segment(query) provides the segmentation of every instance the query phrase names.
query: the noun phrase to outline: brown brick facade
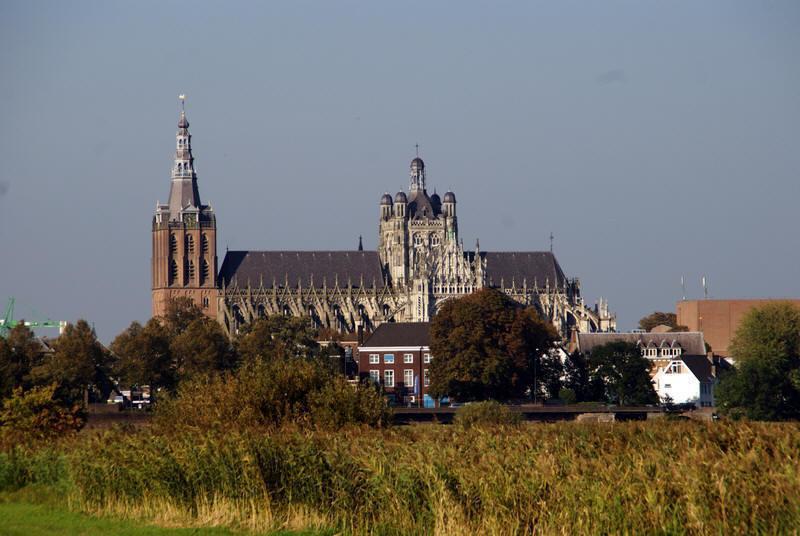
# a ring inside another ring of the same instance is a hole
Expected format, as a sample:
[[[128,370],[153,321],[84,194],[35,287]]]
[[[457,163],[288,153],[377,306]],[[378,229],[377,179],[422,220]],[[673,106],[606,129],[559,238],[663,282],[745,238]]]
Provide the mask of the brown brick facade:
[[[692,300],[678,301],[676,307],[677,323],[688,327],[690,331],[699,331],[703,332],[705,340],[711,347],[714,354],[730,357],[730,344],[743,317],[752,309],[769,303],[782,302],[790,302],[800,307],[800,299],[744,299],[742,300]]]

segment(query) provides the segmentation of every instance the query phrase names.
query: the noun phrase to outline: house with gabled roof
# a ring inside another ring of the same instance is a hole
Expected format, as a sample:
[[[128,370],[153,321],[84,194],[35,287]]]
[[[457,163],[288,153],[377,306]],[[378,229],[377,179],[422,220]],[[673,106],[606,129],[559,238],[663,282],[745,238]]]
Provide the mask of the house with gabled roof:
[[[727,362],[712,355],[707,356],[697,355],[684,355],[671,361],[657,371],[653,379],[654,387],[662,401],[670,401],[676,404],[694,404],[699,407],[715,407],[714,390],[717,383],[719,369],[726,367]]]

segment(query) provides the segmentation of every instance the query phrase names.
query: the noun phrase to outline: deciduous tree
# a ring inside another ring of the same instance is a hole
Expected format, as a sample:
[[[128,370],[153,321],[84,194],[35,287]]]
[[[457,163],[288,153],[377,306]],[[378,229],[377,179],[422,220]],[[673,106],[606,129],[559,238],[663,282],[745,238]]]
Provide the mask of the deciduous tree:
[[[257,320],[246,327],[236,340],[236,347],[241,361],[246,363],[259,360],[282,359],[297,357],[305,357],[309,358],[317,354],[319,350],[319,346],[315,339],[316,334],[308,318],[301,318],[283,315],[272,315]]]
[[[553,378],[561,374],[553,371],[557,367],[550,357],[558,337],[553,328],[539,317],[533,309],[526,309],[496,290],[485,289],[464,297],[445,302],[431,323],[431,350],[435,357],[431,366],[431,382],[430,391],[433,396],[450,396],[460,401],[493,399],[502,400],[521,397],[540,391],[543,385],[550,395],[555,396],[558,390],[551,392],[557,382]]]
[[[173,389],[177,381],[176,371],[173,366],[169,339],[167,330],[158,319],[153,318],[144,326],[134,321],[129,327],[115,338],[110,347],[116,358],[114,370],[116,376],[124,383],[131,385],[149,385],[154,390],[161,388]]]
[[[594,348],[589,356],[588,363],[590,374],[590,383],[602,392],[604,399],[610,403],[621,405],[630,405],[653,404],[659,402],[649,373],[651,365],[649,361],[641,355],[639,348],[634,344],[620,341],[608,343]]]
[[[644,317],[639,320],[639,328],[649,332],[654,328],[660,325],[665,325],[670,327],[672,332],[683,331],[688,331],[687,326],[678,325],[677,321],[677,317],[675,313],[663,312],[656,311],[649,315]]]
[[[235,360],[230,343],[218,323],[204,316],[203,316],[190,322],[183,331],[171,339],[170,348],[175,370],[179,379],[200,373],[228,370],[232,368]]]
[[[11,330],[7,339],[0,338],[0,399],[11,396],[13,389],[19,387],[26,389],[32,386],[31,370],[37,363],[42,350],[41,344],[37,341],[33,332],[23,324],[19,324]]]
[[[731,353],[737,367],[723,376],[715,393],[717,404],[721,410],[733,415],[740,415],[759,420],[780,420],[800,418],[800,308],[788,303],[772,303],[752,310],[744,317],[731,343]]]
[[[41,384],[55,382],[57,386],[56,394],[68,404],[85,400],[85,394],[92,390],[101,397],[104,393],[108,377],[109,355],[97,339],[93,329],[85,320],[80,320],[75,324],[67,324],[65,330],[54,342],[54,353],[43,360],[41,364],[34,369],[33,374]]]

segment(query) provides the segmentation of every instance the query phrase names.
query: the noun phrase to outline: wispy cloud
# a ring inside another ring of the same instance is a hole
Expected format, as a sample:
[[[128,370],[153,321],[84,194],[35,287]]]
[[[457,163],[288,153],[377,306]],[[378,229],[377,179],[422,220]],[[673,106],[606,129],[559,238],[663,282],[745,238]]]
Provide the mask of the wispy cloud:
[[[597,84],[605,85],[615,83],[624,83],[626,80],[626,75],[624,70],[620,69],[614,69],[603,72],[597,75],[595,79]]]

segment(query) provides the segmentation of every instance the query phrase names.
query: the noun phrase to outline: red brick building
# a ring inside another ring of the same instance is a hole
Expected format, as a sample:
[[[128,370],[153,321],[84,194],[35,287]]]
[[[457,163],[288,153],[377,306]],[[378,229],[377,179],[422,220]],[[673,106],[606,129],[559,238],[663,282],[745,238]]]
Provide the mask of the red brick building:
[[[688,327],[690,331],[699,331],[703,332],[705,340],[711,347],[714,353],[725,357],[730,357],[730,344],[744,316],[754,308],[777,302],[788,302],[800,307],[800,299],[791,298],[787,299],[774,299],[690,300],[678,301],[676,307],[677,323]]]
[[[405,323],[383,323],[358,348],[358,364],[359,376],[362,380],[367,379],[381,385],[391,400],[398,405],[406,405],[434,407],[436,403],[427,393],[430,380],[429,366],[433,358],[430,351],[430,324],[426,322],[409,322]]]

